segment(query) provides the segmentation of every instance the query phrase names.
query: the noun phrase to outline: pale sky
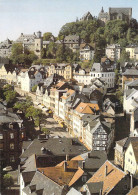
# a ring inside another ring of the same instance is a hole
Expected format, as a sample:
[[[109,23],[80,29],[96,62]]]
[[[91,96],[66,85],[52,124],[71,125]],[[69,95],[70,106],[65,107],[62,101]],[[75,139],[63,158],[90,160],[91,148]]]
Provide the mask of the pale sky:
[[[20,35],[21,33],[28,34],[32,34],[40,30],[42,33],[47,32],[52,32],[56,37],[60,29],[66,23],[75,21],[76,17],[81,18],[86,12],[90,11],[93,16],[98,16],[102,6],[103,6],[105,11],[108,11],[108,7],[132,7],[132,17],[138,20],[138,0],[0,0],[0,42],[8,38],[12,40],[16,40]]]

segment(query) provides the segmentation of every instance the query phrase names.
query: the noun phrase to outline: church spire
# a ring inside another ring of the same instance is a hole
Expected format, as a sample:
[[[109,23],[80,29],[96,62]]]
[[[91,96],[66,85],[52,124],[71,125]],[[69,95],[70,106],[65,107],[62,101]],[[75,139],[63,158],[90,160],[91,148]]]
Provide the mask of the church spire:
[[[104,10],[103,7],[102,7],[101,11],[103,14]]]

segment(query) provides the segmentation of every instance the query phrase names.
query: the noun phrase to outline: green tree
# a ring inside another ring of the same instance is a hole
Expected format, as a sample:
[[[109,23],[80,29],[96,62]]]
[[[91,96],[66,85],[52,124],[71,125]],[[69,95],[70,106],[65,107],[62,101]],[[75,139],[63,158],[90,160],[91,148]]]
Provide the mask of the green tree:
[[[36,85],[32,87],[32,92],[36,92],[37,86],[38,85]]]
[[[12,176],[9,174],[5,174],[3,177],[3,186],[6,188],[12,186],[14,183]]]
[[[129,54],[130,53],[128,53],[124,50],[126,49],[122,50],[121,55],[119,61],[121,63],[130,61]]]
[[[6,84],[8,85],[4,86],[3,90],[4,98],[5,98],[7,103],[14,103],[17,96],[17,94],[14,90],[12,85]]]
[[[50,58],[55,58],[56,56],[57,47],[55,43],[54,42],[50,42],[47,49],[46,54],[47,57]]]
[[[42,131],[47,135],[51,134],[50,133],[50,130],[46,128],[42,128]]]
[[[49,41],[52,36],[53,36],[51,32],[47,32],[43,34],[43,40],[45,41]]]
[[[11,54],[10,59],[13,65],[14,64],[18,65],[20,64],[26,66],[24,67],[29,67],[32,63],[33,61],[38,59],[38,58],[34,53],[33,51],[29,51],[28,49],[24,49],[21,43],[16,43],[12,45]]]

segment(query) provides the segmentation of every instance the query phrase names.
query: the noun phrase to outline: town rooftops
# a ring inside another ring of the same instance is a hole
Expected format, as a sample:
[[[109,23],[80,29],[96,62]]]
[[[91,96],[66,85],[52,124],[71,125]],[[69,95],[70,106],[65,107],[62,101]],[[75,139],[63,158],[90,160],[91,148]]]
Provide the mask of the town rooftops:
[[[75,91],[71,89],[70,89],[64,94],[63,95],[61,98],[66,100],[67,99],[72,95],[76,92]]]
[[[127,192],[127,195],[138,195],[138,186],[136,186],[130,190],[128,194]]]
[[[105,151],[92,151],[90,152],[84,153],[72,158],[71,160],[74,161],[74,160],[77,161],[82,161],[80,162],[84,161],[85,163],[84,162],[84,166],[83,170],[86,170],[87,169],[91,171],[94,170],[98,170],[103,164],[107,159],[107,155]]]
[[[125,47],[127,48],[137,48],[138,46],[138,44],[131,44],[127,46]]]
[[[124,82],[126,83],[124,84],[127,85],[129,87],[134,87],[138,86],[138,79],[135,80],[129,81]]]
[[[74,43],[79,43],[79,36],[77,35],[67,35],[69,36],[65,36],[64,41],[64,43],[73,43],[76,44]]]
[[[126,71],[121,75],[126,76],[132,76],[130,75],[134,76],[138,76],[138,70],[133,68],[131,69],[126,69]]]
[[[82,195],[81,192],[77,191],[76,189],[72,187],[68,192],[67,195]]]
[[[126,176],[125,172],[124,172],[115,166],[109,161],[107,160],[99,169],[88,181],[87,183],[90,183],[103,182],[103,185],[102,194],[108,194],[120,181],[121,180]]]
[[[99,107],[98,104],[86,103],[81,102],[77,107],[75,110],[80,113],[85,114],[94,114],[95,111],[99,111]]]
[[[50,155],[59,156],[65,156],[67,155],[74,156],[84,152],[88,151],[84,145],[83,147],[83,145],[78,139],[74,138],[56,138],[52,137],[47,140],[45,139],[34,139],[32,142],[24,152],[24,153],[21,154],[20,158],[27,158],[33,154],[36,154],[36,156],[52,156]]]
[[[42,194],[49,195],[58,194],[62,194],[63,188],[63,187],[59,185],[47,177],[42,173],[40,171],[36,171],[32,179],[31,180],[30,184],[28,185],[24,188],[23,187],[23,192],[27,194],[34,194],[34,195],[39,193],[41,190],[41,194],[44,193]]]
[[[128,139],[128,137],[125,138],[121,140],[115,142],[122,147],[124,147],[126,143],[126,142]]]
[[[103,182],[97,182],[93,183],[87,183],[87,187],[88,187],[90,193],[93,194],[98,194],[102,191],[103,187]]]
[[[68,185],[69,187],[71,186],[83,175],[84,171],[79,167],[78,166],[78,161],[63,161],[65,162],[61,163],[58,165],[54,167],[38,168],[38,172],[39,171],[49,178],[53,181],[60,185],[60,186],[64,185]]]

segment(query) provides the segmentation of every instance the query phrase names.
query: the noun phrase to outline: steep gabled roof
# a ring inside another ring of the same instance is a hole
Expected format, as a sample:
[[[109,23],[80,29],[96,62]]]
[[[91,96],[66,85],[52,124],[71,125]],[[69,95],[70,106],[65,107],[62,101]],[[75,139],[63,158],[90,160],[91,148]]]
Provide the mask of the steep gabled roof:
[[[124,172],[115,166],[109,161],[107,160],[93,176],[89,179],[87,183],[103,182],[103,186],[102,193],[104,194],[108,194],[122,179],[126,176],[125,172]]]

